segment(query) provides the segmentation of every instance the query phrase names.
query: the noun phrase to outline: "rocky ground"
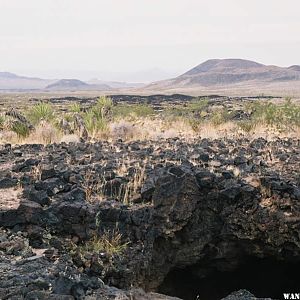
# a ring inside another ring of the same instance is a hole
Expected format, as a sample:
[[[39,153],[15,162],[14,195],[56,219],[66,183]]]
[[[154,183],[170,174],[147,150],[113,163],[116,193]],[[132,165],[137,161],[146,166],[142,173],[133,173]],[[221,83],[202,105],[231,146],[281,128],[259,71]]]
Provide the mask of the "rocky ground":
[[[88,107],[97,102],[98,96],[68,96],[62,95],[54,97],[54,96],[49,97],[48,95],[38,95],[38,97],[32,97],[32,95],[26,95],[15,97],[4,96],[0,94],[0,111],[2,110],[7,111],[7,106],[12,106],[24,109],[30,105],[34,105],[41,102],[42,100],[52,104],[57,107],[64,112],[69,104],[78,103],[84,107]],[[167,106],[183,105],[188,103],[193,100],[199,98],[182,94],[164,95],[161,94],[144,96],[140,95],[127,95],[121,94],[119,95],[109,95],[115,104],[150,104],[155,110],[159,110]],[[235,110],[243,107],[245,103],[254,102],[258,100],[271,100],[279,102],[285,99],[281,97],[263,96],[263,95],[255,97],[232,97],[216,95],[208,95],[206,96],[201,96],[200,99],[207,99],[210,106],[220,106]]]
[[[8,144],[0,146],[0,279],[0,299],[221,299],[234,292],[225,299],[253,299],[253,295],[264,298],[278,298],[283,291],[297,292],[297,277],[294,273],[300,265],[300,141],[295,139],[280,139],[270,142],[261,138],[251,141],[245,138],[237,140],[213,140],[205,139],[186,142],[177,138],[159,141],[127,142],[120,141],[90,143],[12,146]],[[236,283],[220,281],[215,286],[209,279],[225,274],[228,280],[237,269],[242,269],[237,277],[241,278],[252,270],[251,265],[259,269],[246,280]],[[263,269],[268,269],[269,261],[279,266],[266,276]],[[207,293],[204,286],[211,287]]]

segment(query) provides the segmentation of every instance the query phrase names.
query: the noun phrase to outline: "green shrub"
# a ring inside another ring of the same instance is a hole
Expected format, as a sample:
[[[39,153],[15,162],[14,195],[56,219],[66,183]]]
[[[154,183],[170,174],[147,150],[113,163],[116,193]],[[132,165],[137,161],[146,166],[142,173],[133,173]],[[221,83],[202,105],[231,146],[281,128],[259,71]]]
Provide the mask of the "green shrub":
[[[187,116],[187,110],[182,106],[176,107],[172,106],[168,106],[168,107],[164,109],[163,114],[164,116],[169,117],[180,117]]]
[[[102,119],[108,119],[110,116],[112,110],[113,104],[111,98],[104,96],[100,96],[102,97],[99,97],[95,105],[91,107],[90,111],[94,116],[97,120]]]
[[[81,107],[79,103],[73,103],[70,107],[70,112],[75,113],[80,113],[81,111]]]
[[[209,102],[207,98],[199,98],[195,100],[194,100],[189,103],[188,104],[186,109],[189,111],[198,112],[200,112],[209,106],[208,105]]]
[[[94,135],[98,133],[99,132],[103,132],[107,130],[108,128],[108,121],[109,121],[113,105],[111,98],[104,96],[100,96],[102,97],[99,97],[96,103],[87,111],[81,114],[83,118],[85,127],[90,135]],[[78,113],[78,109],[81,107],[77,106],[79,105],[73,106],[73,111],[77,113]],[[70,119],[72,119],[71,116]]]
[[[294,125],[296,126],[300,126],[300,106],[292,103],[291,100],[291,98],[286,98],[286,102],[285,103],[282,107],[281,109],[282,111],[282,115],[283,115],[285,120],[284,120],[286,124]]]
[[[164,115],[169,116],[175,116],[180,117],[182,116],[190,118],[196,115],[199,118],[203,117],[207,114],[205,110],[208,108],[208,104],[209,102],[207,98],[198,98],[182,105],[167,107],[164,111]]]
[[[116,105],[113,109],[113,113],[114,117],[118,118],[120,117],[124,118],[129,117],[147,117],[151,115],[154,115],[155,113],[154,109],[149,105],[145,104],[118,104],[120,105]]]
[[[25,138],[29,136],[30,132],[30,130],[27,125],[24,124],[17,121],[13,123],[11,127],[11,130],[16,133],[19,138]]]
[[[300,126],[300,106],[293,103],[290,98],[286,98],[285,103],[283,104],[275,104],[271,102],[256,102],[251,105],[248,109],[253,113],[252,119],[256,120],[257,122],[264,123],[281,128],[289,128],[293,126]]]
[[[250,120],[246,120],[248,121],[241,121],[236,124],[244,131],[244,132],[249,133],[252,131],[253,131],[256,126],[255,122]]]
[[[47,103],[42,102],[40,103],[35,105],[29,110],[28,115],[27,113],[29,119],[33,125],[37,125],[42,120],[49,122],[53,120],[54,118],[54,111],[51,105]]]
[[[64,114],[63,117],[65,121],[69,122],[73,122],[74,120],[74,115],[72,114]]]
[[[5,117],[0,115],[0,130],[3,130],[4,129],[5,121]]]
[[[96,106],[102,108],[102,107],[111,108],[113,107],[113,102],[111,98],[106,96],[100,96],[97,101]]]
[[[214,126],[218,126],[230,120],[230,116],[231,116],[227,109],[224,108],[224,109],[217,110],[211,115],[210,120],[213,124]]]

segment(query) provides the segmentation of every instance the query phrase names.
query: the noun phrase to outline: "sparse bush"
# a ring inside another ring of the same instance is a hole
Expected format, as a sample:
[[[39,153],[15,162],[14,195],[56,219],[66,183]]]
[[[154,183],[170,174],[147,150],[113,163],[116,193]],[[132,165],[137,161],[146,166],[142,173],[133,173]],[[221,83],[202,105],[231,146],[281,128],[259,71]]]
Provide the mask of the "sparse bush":
[[[254,107],[254,119],[255,119],[261,122],[265,122],[266,124],[271,125],[278,123],[279,119],[279,111],[278,107],[274,104],[270,102],[266,102],[268,103],[256,103]]]
[[[168,116],[181,117],[194,118],[196,117],[198,119],[206,116],[207,112],[205,111],[208,107],[209,102],[207,98],[198,98],[182,105],[176,106],[167,107],[164,111],[164,115]]]
[[[113,109],[113,113],[114,117],[119,118],[128,118],[130,117],[135,118],[142,117],[142,118],[150,116],[155,114],[155,112],[153,108],[149,105],[145,104],[118,104],[120,105],[116,105]]]
[[[259,123],[264,123],[271,126],[277,126],[275,127],[286,129],[291,128],[294,126],[300,126],[300,106],[293,104],[290,98],[287,98],[284,104],[275,104],[271,102],[256,102],[252,104],[249,108],[253,115],[252,119]]]
[[[39,124],[41,120],[48,122],[52,121],[54,118],[54,111],[51,105],[47,103],[41,102],[41,103],[34,105],[29,111],[27,115],[32,124],[35,125]]]
[[[111,124],[111,132],[113,137],[115,138],[119,138],[127,140],[133,139],[134,137],[138,135],[138,131],[136,126],[133,124],[127,121],[122,120],[118,122]]]
[[[236,124],[240,127],[241,131],[242,130],[247,133],[249,133],[254,130],[256,125],[254,121],[249,120],[247,121],[241,121]]]
[[[209,102],[207,98],[199,98],[195,100],[194,100],[189,103],[188,102],[187,109],[188,111],[199,112],[200,112],[206,108],[208,107],[208,102]]]
[[[221,110],[218,110],[213,113],[210,119],[214,126],[218,126],[226,122],[230,119],[230,115],[226,108]]]
[[[27,125],[24,124],[20,122],[16,121],[11,125],[11,130],[16,133],[19,139],[21,138],[25,138],[29,136],[30,132],[30,130]]]
[[[285,103],[282,107],[282,111],[285,119],[285,123],[287,124],[291,124],[296,126],[300,126],[300,106],[292,103],[291,100],[291,98],[286,98],[286,102]]]
[[[193,131],[197,132],[199,129],[199,128],[203,122],[200,119],[194,118],[190,119],[189,118],[189,123],[190,125],[193,130]]]

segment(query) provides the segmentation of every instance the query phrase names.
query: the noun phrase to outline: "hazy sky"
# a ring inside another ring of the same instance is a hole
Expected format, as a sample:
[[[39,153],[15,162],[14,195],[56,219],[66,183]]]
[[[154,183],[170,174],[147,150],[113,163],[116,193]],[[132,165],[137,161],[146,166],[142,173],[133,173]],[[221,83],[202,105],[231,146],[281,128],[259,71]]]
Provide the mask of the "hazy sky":
[[[0,0],[0,71],[8,71],[28,75],[55,78],[72,78],[87,79],[95,77],[112,80],[142,81],[160,79],[179,74],[210,58],[245,58],[268,64],[276,64],[282,66],[300,63],[300,0],[128,0]]]

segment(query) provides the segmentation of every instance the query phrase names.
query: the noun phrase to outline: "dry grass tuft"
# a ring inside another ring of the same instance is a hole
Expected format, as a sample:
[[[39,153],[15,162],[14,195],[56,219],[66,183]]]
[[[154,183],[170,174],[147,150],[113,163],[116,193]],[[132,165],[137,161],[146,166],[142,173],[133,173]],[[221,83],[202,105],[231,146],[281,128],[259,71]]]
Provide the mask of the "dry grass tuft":
[[[124,120],[120,120],[117,122],[115,122],[110,125],[110,127],[111,137],[114,139],[131,140],[135,139],[135,137],[139,136],[141,133],[136,124],[134,124],[128,121]]]
[[[0,144],[4,144],[9,143],[14,144],[18,144],[20,140],[18,136],[15,132],[6,130],[2,130],[4,131],[0,132]]]
[[[35,143],[42,144],[47,145],[45,144],[55,143],[59,142],[61,139],[61,133],[55,126],[50,123],[46,122],[41,122],[32,133],[26,138],[23,141],[24,144],[31,144]]]
[[[140,190],[143,184],[146,177],[146,168],[147,160],[143,161],[143,163],[137,162],[133,165],[129,160],[124,158],[118,162],[118,165],[115,171],[117,178],[123,178],[123,182],[119,185],[115,186],[110,186],[111,182],[105,179],[105,174],[99,177],[94,170],[88,170],[83,177],[81,185],[84,190],[86,194],[86,200],[89,202],[94,203],[98,201],[103,201],[111,198],[128,205],[132,204],[132,199],[138,198],[140,195]],[[130,176],[128,176],[129,170],[132,172]]]
[[[111,231],[106,231],[100,236],[95,236],[90,240],[86,242],[83,245],[79,246],[79,252],[84,255],[86,253],[95,253],[104,252],[108,254],[113,255],[120,254],[125,251],[129,243],[127,241],[126,243],[122,242],[122,234],[117,230],[113,230]]]

